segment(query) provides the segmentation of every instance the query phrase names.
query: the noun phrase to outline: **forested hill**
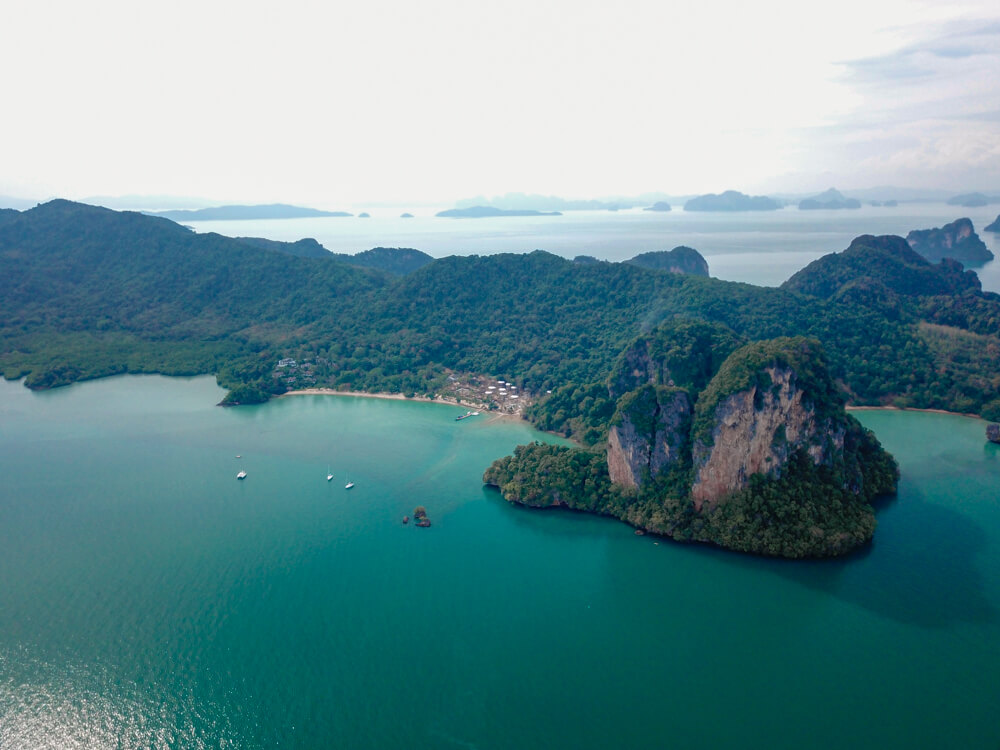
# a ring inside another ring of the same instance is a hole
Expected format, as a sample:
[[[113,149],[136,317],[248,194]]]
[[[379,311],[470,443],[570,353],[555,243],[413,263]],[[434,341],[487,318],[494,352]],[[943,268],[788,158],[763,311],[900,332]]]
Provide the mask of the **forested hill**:
[[[217,373],[225,386],[243,386],[239,400],[253,400],[285,389],[274,368],[282,357],[311,360],[316,385],[400,392],[435,392],[450,370],[508,377],[530,393],[603,381],[621,349],[638,334],[677,314],[723,323],[748,340],[791,335],[812,335],[824,343],[833,373],[854,403],[888,403],[979,412],[997,398],[1000,341],[979,324],[971,334],[959,314],[968,308],[962,295],[920,297],[889,315],[879,306],[677,274],[614,263],[575,263],[547,253],[446,258],[431,262],[414,255],[421,267],[401,277],[324,258],[297,257],[217,235],[196,234],[167,220],[56,201],[0,220],[0,366],[7,377],[27,375],[29,386],[45,387],[118,372]],[[975,321],[987,321],[992,302],[977,296]],[[942,317],[941,306],[951,300],[950,317]]]

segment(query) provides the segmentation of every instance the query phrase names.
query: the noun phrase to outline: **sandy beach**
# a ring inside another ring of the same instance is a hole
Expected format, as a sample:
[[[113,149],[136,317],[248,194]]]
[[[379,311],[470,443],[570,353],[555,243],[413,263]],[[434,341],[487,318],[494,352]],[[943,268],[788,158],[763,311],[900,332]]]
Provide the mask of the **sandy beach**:
[[[439,396],[435,398],[429,398],[425,396],[418,396],[408,397],[401,393],[375,393],[337,390],[325,388],[310,388],[291,391],[281,394],[279,398],[287,396],[317,395],[332,396],[343,396],[408,401],[430,403],[453,406],[461,406],[471,410],[477,410],[490,421],[505,421],[510,420],[523,421],[522,415],[488,411],[484,407],[463,403],[458,403],[456,399]]]

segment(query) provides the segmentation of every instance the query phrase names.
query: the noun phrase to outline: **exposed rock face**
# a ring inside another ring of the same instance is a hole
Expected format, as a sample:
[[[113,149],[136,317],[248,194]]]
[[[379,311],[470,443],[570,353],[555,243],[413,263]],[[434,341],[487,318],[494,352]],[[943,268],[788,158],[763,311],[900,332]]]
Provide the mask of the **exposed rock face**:
[[[964,263],[979,263],[992,260],[994,255],[985,245],[975,232],[971,219],[961,218],[943,227],[925,230],[913,230],[908,234],[906,239],[914,250],[934,263],[948,257]]]
[[[796,373],[789,367],[769,366],[764,371],[771,382],[767,388],[757,384],[728,396],[718,404],[714,412],[715,426],[711,434],[711,442],[696,441],[693,447],[693,458],[696,474],[691,494],[696,510],[701,511],[704,506],[712,507],[731,493],[745,488],[754,473],[778,478],[791,456],[797,449],[804,448],[815,465],[831,463],[835,452],[844,449],[844,428],[834,426],[829,419],[818,420],[815,408],[803,402],[804,393],[796,381]]]
[[[638,488],[651,478],[657,476],[671,465],[684,459],[687,439],[692,413],[692,402],[687,392],[681,389],[647,386],[623,398],[609,432],[607,459],[611,482],[633,488]]]
[[[986,436],[989,441],[995,443],[1000,443],[1000,424],[988,424],[986,430]]]
[[[899,468],[870,432],[844,411],[843,398],[831,377],[819,341],[800,337],[755,341],[733,350],[723,328],[676,320],[633,343],[622,355],[609,386],[617,407],[609,426],[607,452],[542,445],[518,446],[513,457],[500,458],[484,473],[484,481],[499,488],[507,500],[537,507],[558,505],[615,516],[642,530],[682,540],[708,542],[743,552],[790,557],[818,557],[844,554],[870,540],[876,526],[871,499],[895,491]],[[715,345],[731,353],[713,370]]]

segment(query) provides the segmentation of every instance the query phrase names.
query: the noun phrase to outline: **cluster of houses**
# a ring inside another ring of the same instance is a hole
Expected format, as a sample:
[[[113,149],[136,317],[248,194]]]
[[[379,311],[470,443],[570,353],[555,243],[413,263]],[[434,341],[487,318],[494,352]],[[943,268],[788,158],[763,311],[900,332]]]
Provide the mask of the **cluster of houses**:
[[[292,358],[284,358],[279,360],[273,371],[273,377],[281,382],[288,388],[305,387],[311,387],[317,382],[313,369],[313,364],[307,361],[299,362]]]

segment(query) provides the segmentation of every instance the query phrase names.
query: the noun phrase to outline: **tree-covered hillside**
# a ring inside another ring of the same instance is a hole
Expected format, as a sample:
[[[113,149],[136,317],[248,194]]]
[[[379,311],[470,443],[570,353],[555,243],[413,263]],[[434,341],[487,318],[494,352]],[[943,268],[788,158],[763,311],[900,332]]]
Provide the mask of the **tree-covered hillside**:
[[[323,257],[301,257],[214,234],[196,234],[167,220],[58,201],[0,219],[0,366],[7,377],[28,376],[28,385],[49,386],[116,372],[215,372],[223,384],[260,397],[287,387],[274,368],[281,357],[310,360],[314,384],[401,392],[434,392],[448,371],[503,375],[533,394],[605,381],[620,351],[632,338],[677,315],[721,323],[746,340],[806,334],[822,341],[833,373],[854,403],[886,403],[979,412],[999,397],[1000,351],[993,298],[974,289],[955,294],[915,295],[890,310],[858,295],[818,296],[787,289],[764,288],[607,262],[577,263],[549,254],[452,257],[429,262],[423,254],[411,258],[420,267],[400,277]]]

